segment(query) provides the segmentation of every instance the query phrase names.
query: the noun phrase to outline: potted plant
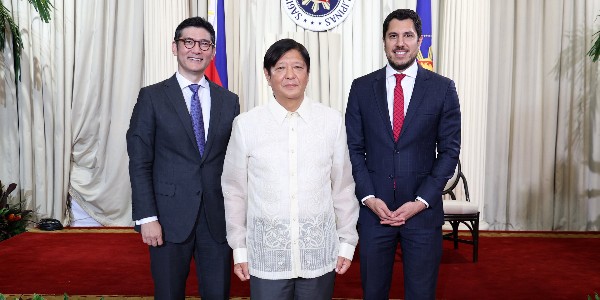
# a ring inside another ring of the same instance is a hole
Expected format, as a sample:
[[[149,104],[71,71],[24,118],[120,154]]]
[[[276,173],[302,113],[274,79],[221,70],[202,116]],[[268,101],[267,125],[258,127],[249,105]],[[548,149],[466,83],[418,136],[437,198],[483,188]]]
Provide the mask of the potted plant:
[[[24,210],[23,207],[22,202],[12,205],[8,203],[8,197],[17,187],[16,183],[11,183],[5,188],[0,180],[0,242],[11,237],[17,235],[26,231],[26,228],[32,216],[33,212],[32,210]]]

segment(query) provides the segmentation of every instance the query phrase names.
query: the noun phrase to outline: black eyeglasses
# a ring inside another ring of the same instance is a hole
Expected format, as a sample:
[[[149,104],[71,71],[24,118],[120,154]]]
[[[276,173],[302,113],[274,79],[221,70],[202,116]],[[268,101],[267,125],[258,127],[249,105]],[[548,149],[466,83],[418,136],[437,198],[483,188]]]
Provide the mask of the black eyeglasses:
[[[211,46],[215,45],[211,42],[207,40],[201,40],[197,41],[193,39],[189,38],[185,38],[187,39],[181,39],[175,40],[183,43],[183,45],[188,49],[193,49],[197,42],[198,43],[201,50],[205,51],[209,50]]]

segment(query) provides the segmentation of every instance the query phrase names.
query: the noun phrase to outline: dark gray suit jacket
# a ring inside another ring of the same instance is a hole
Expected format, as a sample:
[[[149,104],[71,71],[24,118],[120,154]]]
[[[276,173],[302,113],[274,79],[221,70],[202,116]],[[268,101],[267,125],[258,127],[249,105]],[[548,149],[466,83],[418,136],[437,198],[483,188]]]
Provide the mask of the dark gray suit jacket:
[[[214,240],[218,242],[226,242],[226,236],[223,197],[220,181],[226,149],[229,141],[233,120],[240,112],[239,99],[237,95],[209,81],[211,97],[210,121],[204,156],[200,157],[192,126],[192,121],[179,85],[175,75],[167,80],[141,89],[130,122],[130,127],[127,133],[127,146],[129,157],[129,169],[132,191],[132,219],[137,220],[157,215],[163,230],[163,237],[165,241],[177,243],[184,241],[192,231],[198,215],[201,201],[204,202],[209,229]]]

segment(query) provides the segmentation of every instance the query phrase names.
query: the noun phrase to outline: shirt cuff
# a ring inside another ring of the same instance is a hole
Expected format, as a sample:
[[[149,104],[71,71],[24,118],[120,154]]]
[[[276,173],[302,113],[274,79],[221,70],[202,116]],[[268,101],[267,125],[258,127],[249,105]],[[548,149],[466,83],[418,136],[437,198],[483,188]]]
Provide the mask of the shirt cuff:
[[[339,252],[339,256],[343,257],[352,261],[355,250],[355,246],[351,245],[347,243],[340,243]]]
[[[248,262],[247,253],[247,248],[238,248],[233,250],[233,254],[234,264]]]
[[[366,205],[365,202],[368,199],[376,197],[373,195],[369,195],[365,196],[365,197],[361,199],[361,203],[362,205]]]
[[[417,200],[424,203],[426,206],[426,208],[429,208],[429,206],[428,202],[424,200],[424,199],[419,196],[415,199]]]
[[[158,220],[157,216],[153,216],[145,218],[138,220],[136,220],[135,223],[136,225],[140,225],[152,222]]]

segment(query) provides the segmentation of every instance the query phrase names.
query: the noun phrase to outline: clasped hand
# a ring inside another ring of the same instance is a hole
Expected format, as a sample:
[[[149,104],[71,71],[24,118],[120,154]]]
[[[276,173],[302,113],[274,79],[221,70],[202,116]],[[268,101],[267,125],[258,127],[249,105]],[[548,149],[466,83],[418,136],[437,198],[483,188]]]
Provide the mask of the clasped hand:
[[[424,209],[425,209],[425,204],[420,201],[413,201],[407,202],[394,211],[390,211],[384,201],[378,198],[369,198],[364,202],[380,219],[380,224],[388,225],[393,226],[397,226],[404,225],[406,221]]]

